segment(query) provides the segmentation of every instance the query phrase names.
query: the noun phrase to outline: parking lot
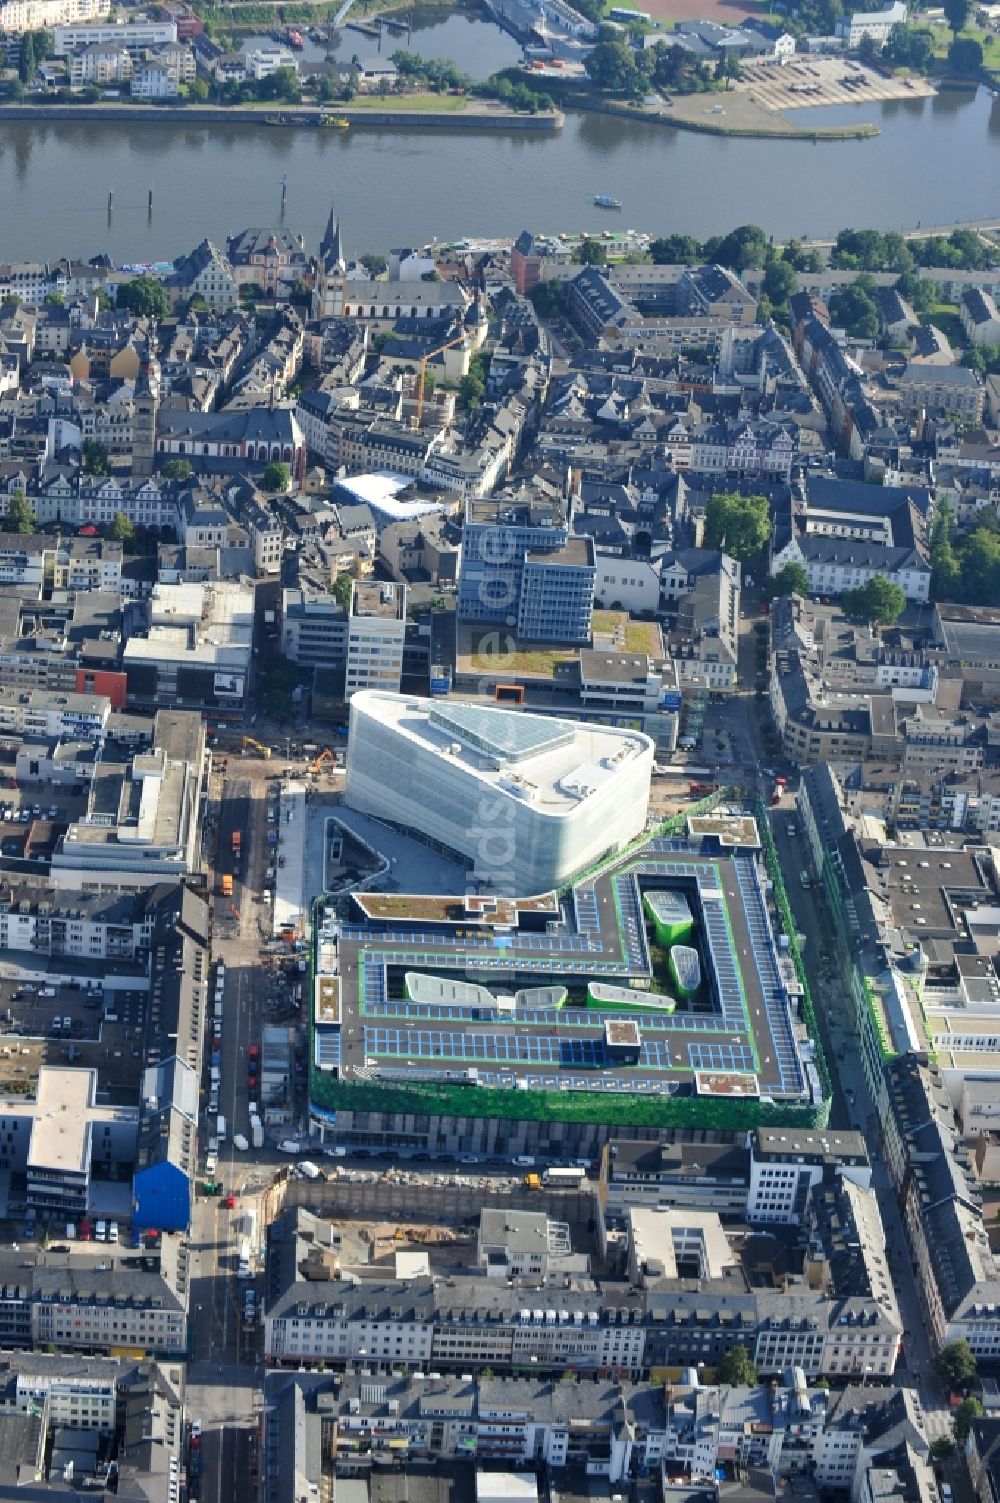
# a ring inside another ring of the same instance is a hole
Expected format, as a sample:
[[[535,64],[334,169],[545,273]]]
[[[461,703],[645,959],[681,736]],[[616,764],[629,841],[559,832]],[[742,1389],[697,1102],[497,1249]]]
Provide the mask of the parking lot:
[[[898,98],[916,98],[932,95],[935,91],[928,81],[920,78],[904,79],[893,76],[885,77],[860,63],[843,57],[801,57],[784,64],[772,61],[744,62],[742,81],[735,87],[750,94],[754,102],[773,112],[809,107],[869,102]]]

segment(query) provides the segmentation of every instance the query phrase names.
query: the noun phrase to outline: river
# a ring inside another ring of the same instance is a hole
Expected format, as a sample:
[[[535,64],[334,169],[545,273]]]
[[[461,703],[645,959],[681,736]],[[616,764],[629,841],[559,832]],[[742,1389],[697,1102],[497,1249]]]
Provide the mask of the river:
[[[944,92],[936,97],[796,112],[799,121],[872,120],[882,131],[874,140],[821,143],[713,137],[594,115],[571,114],[559,136],[448,130],[414,132],[358,127],[342,133],[244,126],[190,127],[150,116],[149,124],[0,123],[0,260],[91,256],[103,251],[119,262],[171,259],[207,236],[219,243],[244,227],[278,222],[283,175],[287,182],[285,221],[314,246],[335,200],[348,254],[440,239],[515,235],[524,227],[550,231],[629,226],[660,233],[685,230],[703,237],[748,221],[761,224],[777,237],[832,234],[842,226],[902,227],[984,217],[996,212],[994,187],[1000,179],[1000,101],[983,89]],[[509,62],[511,42],[493,27],[455,16],[437,26],[478,28],[478,72]],[[602,216],[591,202],[602,191],[623,200],[622,215]],[[411,40],[413,50],[444,53],[443,39],[426,33]],[[147,215],[147,191],[155,193],[152,213]],[[114,192],[113,216],[106,209],[109,190]]]

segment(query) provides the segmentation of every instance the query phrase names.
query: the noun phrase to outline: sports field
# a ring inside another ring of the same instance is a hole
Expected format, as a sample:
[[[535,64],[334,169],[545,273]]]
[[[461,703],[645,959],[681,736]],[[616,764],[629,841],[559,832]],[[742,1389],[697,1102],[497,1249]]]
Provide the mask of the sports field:
[[[739,0],[636,0],[636,8],[648,13],[653,19],[681,21],[699,19],[716,21],[721,24],[737,24],[747,17],[767,15],[767,6],[751,3],[743,3]]]

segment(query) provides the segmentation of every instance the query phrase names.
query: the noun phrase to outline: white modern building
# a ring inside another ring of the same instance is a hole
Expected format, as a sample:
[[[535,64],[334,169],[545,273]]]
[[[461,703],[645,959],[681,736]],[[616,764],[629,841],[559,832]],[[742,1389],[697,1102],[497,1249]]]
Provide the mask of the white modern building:
[[[345,798],[350,806],[419,833],[466,858],[476,879],[504,894],[524,896],[561,886],[603,855],[621,849],[645,828],[654,743],[641,733],[463,702],[440,702],[375,691],[361,691],[352,698]]]
[[[356,581],[353,586],[348,628],[345,697],[349,699],[359,690],[374,689],[398,692],[401,680],[406,621],[406,585],[383,582]]]
[[[858,12],[840,21],[837,26],[837,35],[842,38],[847,48],[857,48],[865,37],[870,37],[880,48],[886,44],[895,25],[907,23],[908,7],[900,0],[895,0],[894,4],[883,10],[869,13]]]
[[[19,34],[33,30],[50,30],[62,24],[73,24],[106,18],[111,10],[110,0],[3,0],[0,4],[0,33]]]
[[[175,21],[133,21],[127,22],[86,23],[61,25],[54,28],[54,56],[62,57],[91,46],[108,46],[133,52],[141,52],[148,48],[178,42],[177,26]]]

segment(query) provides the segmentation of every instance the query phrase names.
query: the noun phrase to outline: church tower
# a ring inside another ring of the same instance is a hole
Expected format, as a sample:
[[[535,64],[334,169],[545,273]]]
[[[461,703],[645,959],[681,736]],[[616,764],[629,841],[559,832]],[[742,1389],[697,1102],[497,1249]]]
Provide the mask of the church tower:
[[[346,268],[343,252],[339,222],[335,207],[331,205],[329,216],[319,249],[311,311],[314,319],[332,316],[334,300],[328,293],[329,285],[342,276]]]
[[[149,476],[153,472],[156,438],[156,426],[160,389],[160,372],[156,354],[155,330],[150,339],[146,360],[136,378],[133,405],[132,470],[132,475],[136,478]]]

